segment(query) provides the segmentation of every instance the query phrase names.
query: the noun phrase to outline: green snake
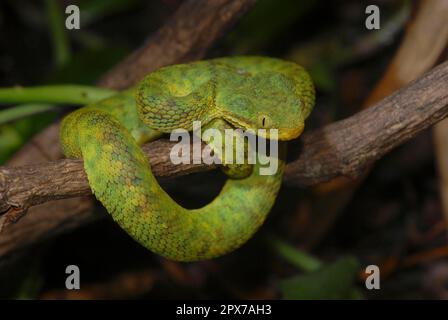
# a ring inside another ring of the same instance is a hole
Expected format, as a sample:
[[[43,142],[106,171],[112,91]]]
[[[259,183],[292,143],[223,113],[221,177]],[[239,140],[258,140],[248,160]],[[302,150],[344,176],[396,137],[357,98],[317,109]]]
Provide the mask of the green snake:
[[[144,143],[179,128],[191,131],[193,121],[200,121],[203,127],[216,129],[223,133],[226,128],[253,129],[278,129],[278,140],[285,141],[297,138],[303,130],[304,122],[314,106],[314,88],[311,78],[302,67],[294,63],[267,57],[228,57],[175,65],[162,68],[147,75],[137,86],[106,99],[86,106],[67,115],[62,122],[60,140],[64,154],[71,158],[82,158],[92,191],[117,223],[132,237],[149,250],[173,260],[190,261],[209,259],[225,254],[237,248],[247,241],[262,224],[274,203],[280,187],[284,165],[283,153],[279,152],[277,171],[271,175],[261,175],[259,161],[252,165],[225,165],[223,170],[228,176],[226,183],[213,201],[200,209],[186,209],[175,202],[161,187],[152,173],[149,163],[140,147]],[[284,150],[283,143],[279,142],[280,150]]]

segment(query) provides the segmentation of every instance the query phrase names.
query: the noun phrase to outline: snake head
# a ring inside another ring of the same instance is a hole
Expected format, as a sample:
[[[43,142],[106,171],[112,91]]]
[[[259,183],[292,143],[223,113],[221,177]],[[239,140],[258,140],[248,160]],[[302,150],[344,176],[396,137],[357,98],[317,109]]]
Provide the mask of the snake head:
[[[262,72],[254,76],[242,78],[238,81],[232,80],[236,85],[229,86],[217,95],[216,103],[218,108],[223,110],[222,117],[236,127],[255,130],[257,134],[269,139],[270,129],[278,129],[278,140],[285,141],[295,139],[303,132],[304,124],[314,105],[314,87],[310,77],[301,67],[301,75],[293,78],[281,73],[273,72]]]

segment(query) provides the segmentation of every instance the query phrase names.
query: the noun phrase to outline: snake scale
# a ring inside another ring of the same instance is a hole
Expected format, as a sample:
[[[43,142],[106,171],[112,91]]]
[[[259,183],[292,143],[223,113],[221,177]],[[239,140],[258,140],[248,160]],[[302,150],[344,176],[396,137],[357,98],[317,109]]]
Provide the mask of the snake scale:
[[[284,164],[283,153],[279,151],[278,170],[273,175],[260,175],[258,162],[249,166],[227,165],[225,172],[228,178],[220,193],[206,206],[196,209],[185,209],[174,201],[161,187],[152,173],[149,163],[140,147],[144,143],[179,128],[192,131],[192,121],[201,121],[202,125],[222,131],[228,128],[253,129],[278,129],[278,140],[285,141],[298,137],[304,129],[304,122],[314,106],[314,86],[307,72],[297,64],[273,58],[245,56],[213,59],[164,67],[149,74],[135,87],[103,100],[76,110],[64,118],[60,133],[60,141],[64,154],[71,158],[82,158],[92,191],[118,224],[137,241],[150,250],[167,258],[180,261],[193,261],[213,258],[234,250],[247,241],[262,224],[274,203],[281,183]],[[285,149],[280,142],[280,150]]]

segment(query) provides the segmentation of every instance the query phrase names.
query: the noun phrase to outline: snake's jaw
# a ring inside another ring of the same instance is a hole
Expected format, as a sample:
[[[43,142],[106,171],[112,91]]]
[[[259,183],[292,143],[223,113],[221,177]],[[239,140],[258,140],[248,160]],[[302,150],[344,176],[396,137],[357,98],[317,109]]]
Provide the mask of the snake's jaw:
[[[303,121],[300,125],[294,128],[280,129],[278,139],[282,141],[287,141],[295,139],[299,137],[302,133],[305,127]]]
[[[236,128],[240,128],[244,130],[254,130],[256,135],[265,139],[273,139],[283,141],[287,141],[292,140],[297,138],[301,135],[303,131],[305,126],[303,121],[298,123],[295,127],[291,128],[260,128],[256,129],[251,125],[249,121],[243,120],[245,119],[235,117],[234,115],[230,116],[225,114],[224,118],[231,124]],[[271,136],[271,130],[277,129],[277,136]]]
[[[295,139],[299,137],[302,133],[304,129],[304,124],[303,122],[294,128],[282,128],[278,129],[278,133],[276,137],[271,136],[271,134],[270,130],[274,129],[274,128],[258,131],[257,134],[259,136],[266,139],[275,139],[281,141],[287,141]]]

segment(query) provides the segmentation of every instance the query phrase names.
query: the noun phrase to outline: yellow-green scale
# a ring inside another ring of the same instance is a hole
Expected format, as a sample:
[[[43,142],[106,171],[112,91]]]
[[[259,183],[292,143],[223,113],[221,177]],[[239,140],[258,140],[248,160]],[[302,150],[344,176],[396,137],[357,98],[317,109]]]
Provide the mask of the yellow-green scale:
[[[95,195],[119,225],[137,241],[150,250],[171,259],[185,261],[208,259],[219,256],[237,248],[247,241],[262,224],[274,203],[281,184],[284,162],[285,144],[280,144],[278,170],[272,175],[260,175],[260,163],[255,164],[247,177],[241,178],[241,167],[229,165],[225,171],[229,178],[221,191],[212,202],[202,208],[189,210],[178,205],[160,186],[152,173],[148,161],[140,148],[141,144],[180,127],[191,131],[193,121],[201,121],[204,127],[214,126],[223,133],[225,128],[258,129],[278,129],[280,140],[292,140],[302,133],[305,120],[314,105],[314,88],[310,78],[303,68],[291,62],[265,57],[231,57],[171,66],[160,69],[146,76],[137,87],[71,113],[64,119],[61,129],[61,143],[65,156],[83,159],[90,185]]]

